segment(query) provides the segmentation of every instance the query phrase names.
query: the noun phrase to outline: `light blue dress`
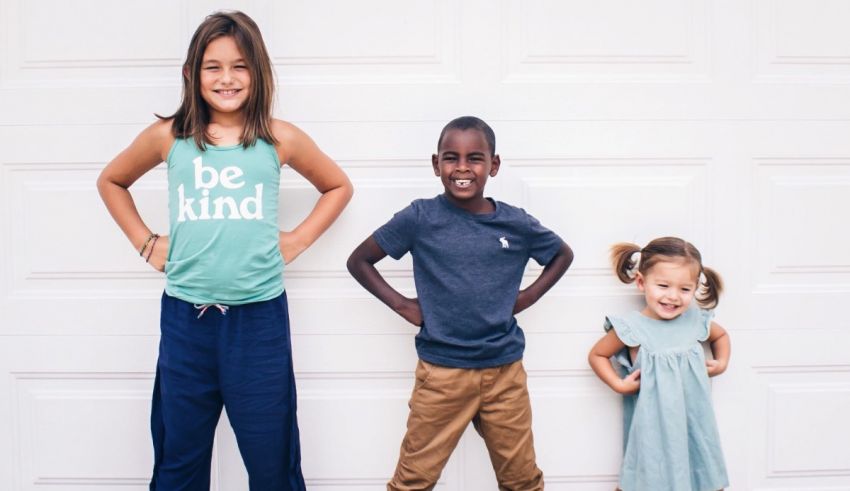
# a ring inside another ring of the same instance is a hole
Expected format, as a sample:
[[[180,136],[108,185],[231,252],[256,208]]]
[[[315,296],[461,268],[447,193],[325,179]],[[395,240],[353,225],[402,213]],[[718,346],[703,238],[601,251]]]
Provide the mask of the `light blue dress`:
[[[635,311],[620,317],[606,317],[605,330],[613,329],[623,343],[631,347],[640,346],[636,359],[632,364],[627,349],[616,355],[616,361],[622,368],[621,376],[641,368],[639,393],[624,398],[624,453],[619,487],[624,491],[716,491],[729,485],[712,405],[704,352],[700,343],[708,338],[713,312],[693,307],[673,320],[655,320]]]

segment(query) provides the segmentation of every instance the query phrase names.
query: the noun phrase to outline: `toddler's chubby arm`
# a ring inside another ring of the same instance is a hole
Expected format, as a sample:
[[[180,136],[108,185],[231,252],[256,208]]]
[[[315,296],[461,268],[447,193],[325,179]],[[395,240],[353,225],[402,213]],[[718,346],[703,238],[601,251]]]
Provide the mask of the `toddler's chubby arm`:
[[[326,155],[306,133],[294,125],[280,120],[273,120],[272,131],[279,143],[277,149],[279,158],[282,163],[287,164],[312,184],[321,194],[313,209],[305,219],[291,231],[280,233],[280,246],[284,261],[289,264],[325,232],[341,213],[353,195],[353,186],[345,173],[330,157]]]
[[[97,188],[106,206],[113,218],[133,245],[136,250],[140,250],[152,232],[141,218],[128,188],[143,175],[165,160],[173,141],[171,130],[171,122],[159,120],[142,131],[129,146],[116,156],[103,170],[97,180]],[[145,257],[150,254],[148,262],[157,270],[163,271],[168,249],[168,237],[162,235],[153,245],[153,251],[145,251]]]
[[[626,377],[621,379],[614,369],[612,364],[610,358],[627,346],[618,337],[613,329],[612,329],[593,346],[588,356],[588,361],[592,369],[600,379],[615,391],[624,395],[636,393],[639,389],[640,385],[639,375],[641,369],[637,369]]]
[[[417,299],[412,299],[405,297],[389,285],[373,265],[388,255],[378,244],[371,235],[353,251],[347,262],[347,267],[352,276],[365,288],[394,311],[414,325],[421,326],[423,322],[421,310]]]
[[[717,323],[712,321],[710,326],[710,330],[708,340],[715,360],[706,360],[708,375],[712,377],[723,373],[727,369],[731,351],[731,347],[730,338],[726,330]]]
[[[513,313],[516,314],[526,309],[538,301],[563,275],[572,263],[574,256],[573,251],[566,243],[562,243],[561,248],[543,269],[539,277],[525,289],[519,291],[514,308]]]

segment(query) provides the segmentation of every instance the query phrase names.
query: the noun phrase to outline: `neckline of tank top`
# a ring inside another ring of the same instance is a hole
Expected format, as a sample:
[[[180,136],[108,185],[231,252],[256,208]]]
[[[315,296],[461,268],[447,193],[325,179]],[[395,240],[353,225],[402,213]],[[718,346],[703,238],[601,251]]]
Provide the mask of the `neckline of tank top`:
[[[225,151],[243,148],[242,143],[238,143],[226,145],[214,145],[210,143],[205,143],[205,151]],[[266,142],[259,138],[255,144],[245,149],[247,150],[256,147],[259,142]],[[194,140],[190,139],[181,139],[185,142],[194,146],[195,145]]]

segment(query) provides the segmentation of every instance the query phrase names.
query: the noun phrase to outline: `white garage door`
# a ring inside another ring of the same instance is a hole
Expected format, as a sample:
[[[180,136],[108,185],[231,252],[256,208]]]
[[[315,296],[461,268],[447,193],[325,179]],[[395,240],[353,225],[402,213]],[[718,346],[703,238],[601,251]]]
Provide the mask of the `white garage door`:
[[[147,426],[158,333],[158,303],[163,277],[142,265],[99,201],[93,182],[101,168],[158,114],[172,113],[179,98],[179,67],[191,33],[206,13],[221,7],[244,9],[259,22],[274,60],[280,85],[277,115],[301,125],[344,167],[356,185],[356,197],[334,228],[288,270],[305,473],[310,489],[356,491],[379,490],[392,471],[404,426],[414,364],[413,329],[362,290],[345,272],[344,262],[353,247],[410,200],[441,191],[428,163],[442,124],[456,116],[474,113],[493,124],[504,165],[488,187],[491,195],[529,210],[573,245],[577,260],[562,282],[520,320],[527,333],[526,363],[534,407],[537,450],[549,490],[611,490],[615,485],[620,453],[620,400],[593,376],[585,361],[606,312],[625,310],[638,300],[632,288],[619,285],[607,268],[606,249],[613,242],[673,234],[690,238],[729,284],[716,318],[733,336],[733,360],[728,372],[714,381],[716,407],[733,490],[850,490],[850,322],[845,310],[850,297],[850,0],[440,0],[403,2],[392,0],[208,1],[0,0],[0,424],[0,490],[145,490],[153,457]],[[485,448],[475,434],[467,434],[444,472],[440,490],[494,490]],[[134,197],[152,229],[167,229],[165,171],[156,169],[134,186]],[[245,489],[244,472],[228,427],[222,425],[216,450],[213,479],[217,490]],[[290,227],[306,213],[317,194],[288,169],[282,182],[282,227]],[[410,261],[381,263],[392,284],[413,295]]]

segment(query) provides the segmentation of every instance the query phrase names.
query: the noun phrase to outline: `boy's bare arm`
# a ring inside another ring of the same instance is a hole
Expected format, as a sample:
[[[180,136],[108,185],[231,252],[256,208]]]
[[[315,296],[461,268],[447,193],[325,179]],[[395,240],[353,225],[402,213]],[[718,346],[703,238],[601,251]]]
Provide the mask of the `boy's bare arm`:
[[[347,262],[348,271],[364,288],[409,322],[417,326],[421,326],[423,321],[420,307],[417,299],[412,299],[405,297],[387,283],[373,265],[388,255],[377,243],[371,235],[353,251]]]
[[[533,283],[523,290],[519,291],[513,313],[516,314],[526,309],[538,301],[563,275],[569,267],[573,260],[574,256],[573,252],[566,243],[562,243],[561,249],[556,254],[549,263],[545,266],[540,275]]]

